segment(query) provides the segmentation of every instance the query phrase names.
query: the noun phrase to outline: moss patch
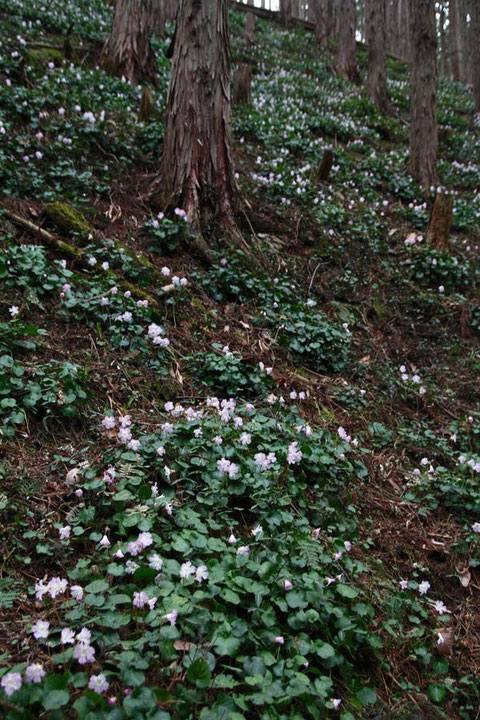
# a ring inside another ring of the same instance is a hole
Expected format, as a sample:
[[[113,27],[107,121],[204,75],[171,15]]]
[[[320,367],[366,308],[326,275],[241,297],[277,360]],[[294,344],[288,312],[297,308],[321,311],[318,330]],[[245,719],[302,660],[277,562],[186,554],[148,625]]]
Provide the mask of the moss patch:
[[[48,218],[61,230],[68,233],[78,233],[82,235],[87,236],[94,233],[94,229],[88,222],[83,214],[67,203],[58,201],[45,204],[44,210]]]

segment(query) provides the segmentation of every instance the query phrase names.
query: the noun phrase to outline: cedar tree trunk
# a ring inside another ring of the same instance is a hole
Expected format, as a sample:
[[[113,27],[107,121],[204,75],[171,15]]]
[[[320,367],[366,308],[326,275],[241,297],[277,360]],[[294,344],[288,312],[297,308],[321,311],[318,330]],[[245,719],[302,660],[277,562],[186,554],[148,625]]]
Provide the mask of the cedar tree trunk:
[[[356,40],[355,36],[356,22],[355,0],[338,0],[339,39],[338,44],[338,52],[336,66],[337,73],[341,76],[352,81],[358,81],[358,71],[356,61]]]
[[[324,45],[326,42],[329,34],[328,27],[328,8],[326,0],[313,0],[314,17],[315,25],[315,36],[320,45]]]
[[[293,5],[292,0],[280,0],[280,17],[282,25],[287,28],[291,27],[292,23]]]
[[[150,33],[155,26],[155,12],[152,0],[116,0],[112,27],[110,35],[106,42],[102,52],[102,63],[106,70],[112,74],[126,77],[128,81],[135,84],[145,80],[155,83],[156,79],[155,68],[155,57],[150,44]]]
[[[234,212],[238,199],[238,193],[231,154],[230,103],[230,58],[228,42],[228,9],[226,0],[180,0],[177,18],[177,28],[169,81],[165,138],[158,176],[153,188],[151,203],[156,210],[172,210],[177,207],[185,210],[192,229],[205,252],[207,247],[203,239],[203,232],[214,220],[234,242],[241,245],[242,241],[234,219]]]
[[[409,166],[412,174],[426,192],[437,181],[436,172],[436,162],[438,141],[436,115],[437,51],[437,42],[435,16],[435,0],[409,0],[410,5],[411,39],[410,98],[410,155]]]
[[[471,45],[472,49],[472,72],[473,90],[475,102],[475,108],[477,112],[480,112],[480,4],[478,0],[473,0],[471,7],[471,35],[472,41]]]
[[[389,113],[390,105],[387,92],[386,77],[386,31],[385,0],[366,0],[366,38],[368,49],[368,69],[367,92],[369,98],[381,113]]]

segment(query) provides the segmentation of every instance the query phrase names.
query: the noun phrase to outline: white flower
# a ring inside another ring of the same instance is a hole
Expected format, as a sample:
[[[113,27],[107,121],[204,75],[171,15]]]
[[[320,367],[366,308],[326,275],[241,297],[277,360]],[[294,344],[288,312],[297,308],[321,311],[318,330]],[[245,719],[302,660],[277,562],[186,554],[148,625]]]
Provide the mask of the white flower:
[[[102,421],[102,425],[104,428],[108,430],[114,428],[116,424],[115,419],[113,416],[105,416]]]
[[[427,581],[423,581],[418,585],[418,590],[420,595],[425,595],[431,587],[429,582]]]
[[[88,688],[94,691],[98,694],[102,694],[107,690],[109,686],[108,682],[103,674],[99,674],[97,675],[92,675],[89,680]]]
[[[10,696],[21,688],[22,684],[22,676],[18,673],[8,673],[1,678],[0,684],[4,691],[7,696]]]
[[[70,591],[72,598],[76,599],[77,600],[82,600],[84,595],[84,592],[82,587],[78,585],[74,585],[76,586],[71,586]]]
[[[132,601],[134,606],[140,609],[141,609],[147,604],[149,600],[148,596],[145,591],[142,591],[138,592],[134,592]]]
[[[240,546],[237,550],[237,555],[249,555],[250,550],[248,546]]]
[[[83,644],[88,645],[90,644],[91,636],[91,632],[86,628],[82,628],[82,630],[77,634],[76,638],[77,642]]]
[[[74,647],[73,656],[81,665],[95,661],[95,652],[94,648],[90,645],[83,643],[79,643]]]
[[[47,621],[38,620],[32,627],[32,632],[36,640],[48,638],[49,632],[49,622]]]
[[[201,582],[208,579],[209,575],[207,567],[205,565],[201,565],[197,567],[195,575],[195,579],[197,582]]]
[[[331,701],[334,709],[337,710],[338,710],[342,701],[341,699],[332,699]]]
[[[28,666],[25,671],[25,678],[27,682],[40,683],[44,676],[45,677],[46,673],[42,665],[38,663],[35,663]]]
[[[106,534],[105,533],[99,543],[101,547],[106,547],[110,546],[110,542]]]
[[[67,525],[59,529],[59,536],[60,540],[66,540],[70,538],[71,532],[71,525]]]
[[[36,582],[35,587],[35,592],[36,598],[38,601],[42,600],[44,594],[45,595],[48,591],[48,586],[44,584],[43,580],[40,580]]]
[[[163,561],[157,553],[154,553],[148,558],[149,566],[158,572],[162,570],[163,565]]]
[[[13,318],[17,315],[19,311],[19,307],[14,305],[9,308],[9,312],[12,318]]]
[[[263,527],[259,525],[256,525],[252,530],[252,535],[254,535],[255,539],[257,539],[262,535],[263,531]]]
[[[180,568],[180,576],[182,579],[186,579],[191,576],[195,574],[195,567],[190,561],[186,561],[188,562],[183,563]]]
[[[472,531],[475,533],[480,533],[480,522],[475,522],[472,526]]]
[[[63,645],[69,644],[73,644],[75,640],[75,634],[73,630],[69,628],[64,628],[61,632],[61,641]]]
[[[274,642],[278,644],[283,645],[285,641],[283,636],[277,636],[274,638]]]
[[[177,610],[174,610],[169,613],[167,613],[164,617],[169,621],[171,626],[174,626],[176,623],[176,619],[177,621],[178,614]]]
[[[444,603],[439,600],[434,603],[434,607],[437,612],[441,615],[448,612],[448,610]]]
[[[231,544],[236,544],[237,540],[234,535],[232,532],[228,539],[228,543]]]
[[[408,589],[408,580],[402,579],[399,581],[400,587],[403,591],[404,590]]]
[[[66,591],[68,584],[66,579],[62,579],[58,577],[53,577],[49,582],[47,587],[50,596],[53,600],[60,594],[64,593]]]

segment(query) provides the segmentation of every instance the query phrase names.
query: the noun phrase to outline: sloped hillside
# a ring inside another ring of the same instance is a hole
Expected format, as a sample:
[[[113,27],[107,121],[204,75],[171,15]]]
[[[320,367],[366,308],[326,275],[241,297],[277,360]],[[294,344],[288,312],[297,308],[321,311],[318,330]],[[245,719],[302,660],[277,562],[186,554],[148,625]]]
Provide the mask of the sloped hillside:
[[[10,720],[41,718],[245,720],[475,718],[478,712],[480,651],[480,436],[478,259],[480,240],[480,126],[467,88],[444,80],[439,87],[440,173],[443,189],[454,195],[454,224],[448,247],[438,251],[425,243],[430,208],[408,173],[408,67],[390,60],[388,84],[395,112],[390,118],[378,114],[359,88],[338,78],[306,29],[280,30],[274,23],[258,19],[255,46],[244,47],[244,13],[231,10],[233,64],[248,62],[252,71],[252,105],[233,108],[235,162],[245,206],[238,219],[251,250],[244,255],[211,232],[214,262],[206,267],[191,251],[191,235],[181,207],[170,217],[152,214],[147,200],[161,151],[169,65],[165,55],[169,40],[154,40],[159,79],[149,120],[137,120],[142,89],[105,74],[97,65],[112,13],[105,2],[0,0],[0,451],[0,715]],[[316,172],[326,147],[335,153],[330,180],[320,183]]]

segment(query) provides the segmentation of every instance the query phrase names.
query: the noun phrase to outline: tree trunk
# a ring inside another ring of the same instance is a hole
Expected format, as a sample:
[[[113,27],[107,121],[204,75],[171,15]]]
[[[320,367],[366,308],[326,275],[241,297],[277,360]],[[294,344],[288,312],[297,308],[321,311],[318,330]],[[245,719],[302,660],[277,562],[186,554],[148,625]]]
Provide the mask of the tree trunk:
[[[316,176],[319,181],[323,182],[327,182],[330,174],[334,159],[334,155],[331,149],[324,149],[321,161],[317,170]]]
[[[445,32],[446,15],[444,1],[441,2],[439,16],[439,33],[440,41],[439,64],[439,74],[444,78],[448,77],[448,66],[447,51],[446,30]]]
[[[432,210],[426,238],[428,244],[438,250],[443,250],[446,248],[451,228],[453,216],[453,196],[440,191],[436,194]]]
[[[154,185],[151,200],[154,209],[168,211],[178,207],[186,211],[188,220],[201,245],[202,251],[208,250],[201,233],[215,220],[238,245],[242,241],[233,216],[238,194],[231,155],[230,102],[230,57],[228,45],[228,10],[226,0],[180,0],[177,21],[177,31],[169,82],[165,139],[158,177]]]
[[[451,64],[453,81],[454,80],[458,82],[461,80],[461,46],[460,23],[459,7],[458,0],[449,0],[449,41]]]
[[[287,28],[291,27],[292,23],[292,15],[293,9],[292,4],[292,0],[280,0],[280,19],[283,26]]]
[[[385,0],[366,0],[366,28],[368,51],[368,69],[367,92],[369,98],[381,113],[389,113],[390,105],[387,92],[386,77],[386,45]]]
[[[116,0],[114,15],[111,33],[103,48],[101,61],[107,72],[119,76],[123,76],[130,82],[136,84],[145,80],[155,83],[156,79],[155,66],[155,57],[150,44],[150,33],[155,25],[155,13],[152,0]]]
[[[338,52],[336,66],[337,73],[341,76],[352,81],[358,81],[358,71],[356,61],[356,49],[355,26],[356,19],[355,0],[338,0],[339,22],[339,37]]]
[[[480,4],[478,0],[474,0],[471,4],[471,24],[472,52],[472,75],[473,91],[475,102],[475,108],[477,112],[480,112]]]
[[[315,36],[319,44],[323,46],[326,42],[328,35],[328,9],[326,0],[313,0],[314,17],[315,25]]]
[[[234,104],[244,103],[245,104],[250,104],[251,100],[251,71],[248,63],[241,63],[237,69],[234,76],[233,91],[233,100]]]
[[[438,138],[436,117],[437,45],[435,14],[435,0],[409,0],[410,10],[411,34],[410,102],[410,156],[409,165],[411,173],[426,191],[437,181],[436,172],[436,162]]]
[[[162,38],[165,34],[166,12],[165,0],[152,0],[153,12],[153,16],[152,31]]]
[[[256,17],[254,12],[250,11],[246,13],[245,34],[245,43],[248,45],[253,45],[255,42],[255,33]]]

